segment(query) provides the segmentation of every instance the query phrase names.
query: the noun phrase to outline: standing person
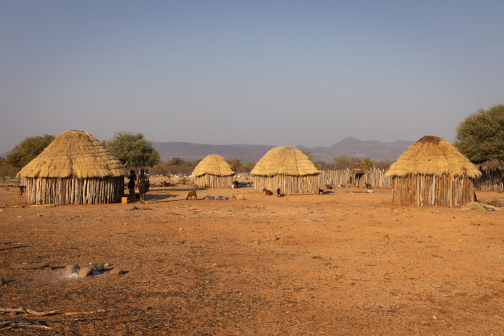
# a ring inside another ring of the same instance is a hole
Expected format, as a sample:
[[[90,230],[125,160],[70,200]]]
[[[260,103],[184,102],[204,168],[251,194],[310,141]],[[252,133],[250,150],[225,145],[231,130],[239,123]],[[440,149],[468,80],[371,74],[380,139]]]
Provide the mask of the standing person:
[[[145,173],[146,179],[147,188],[146,192],[148,192],[150,188],[150,182],[149,173],[147,169],[145,169]]]
[[[141,202],[143,205],[145,202],[145,195],[148,189],[147,184],[147,177],[145,174],[144,169],[141,169],[140,175],[138,179],[137,184],[139,190]]]
[[[135,170],[130,170],[130,174],[128,178],[129,178],[128,186],[130,197],[130,201],[132,202],[135,198],[135,189],[136,175],[134,171]]]

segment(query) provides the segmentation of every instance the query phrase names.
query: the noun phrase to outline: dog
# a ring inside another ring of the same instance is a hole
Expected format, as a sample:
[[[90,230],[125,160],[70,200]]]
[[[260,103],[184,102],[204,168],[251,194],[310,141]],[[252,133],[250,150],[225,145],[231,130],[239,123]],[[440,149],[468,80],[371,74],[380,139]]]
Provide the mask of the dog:
[[[187,201],[190,197],[192,199],[193,196],[196,200],[197,199],[197,195],[196,191],[190,191],[187,196],[186,199]]]
[[[265,187],[263,190],[263,191],[265,195],[273,195],[273,194],[269,189],[268,191]]]

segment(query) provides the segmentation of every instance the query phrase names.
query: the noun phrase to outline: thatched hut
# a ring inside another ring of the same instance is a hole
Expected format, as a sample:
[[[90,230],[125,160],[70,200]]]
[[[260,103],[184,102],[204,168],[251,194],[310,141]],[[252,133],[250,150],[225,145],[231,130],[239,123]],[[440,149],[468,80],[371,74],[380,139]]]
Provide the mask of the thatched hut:
[[[280,188],[282,194],[318,194],[319,190],[319,176],[320,172],[308,158],[308,157],[299,150],[292,147],[276,147],[267,152],[255,166],[251,173],[254,183],[254,190],[260,192],[265,188],[271,191],[275,192],[277,188]]]
[[[359,185],[360,179],[365,173],[365,171],[364,171],[359,163],[355,163],[354,167],[353,168],[350,173],[351,173],[349,184],[352,185]]]
[[[213,154],[204,158],[195,168],[192,174],[195,178],[195,183],[201,188],[229,188],[233,183],[233,177],[235,174],[223,157],[219,155]]]
[[[59,136],[40,154],[22,169],[17,176],[21,179],[21,184],[26,186],[27,203],[46,204],[91,204],[120,202],[123,195],[124,185],[124,177],[128,176],[128,172],[122,163],[106,149],[100,141],[87,132],[71,130],[63,133]]]
[[[446,206],[453,207],[460,206],[475,200],[474,187],[475,179],[481,175],[474,165],[454,147],[441,138],[433,136],[424,136],[408,148],[391,167],[385,176],[392,177],[393,203],[397,205],[436,206]]]

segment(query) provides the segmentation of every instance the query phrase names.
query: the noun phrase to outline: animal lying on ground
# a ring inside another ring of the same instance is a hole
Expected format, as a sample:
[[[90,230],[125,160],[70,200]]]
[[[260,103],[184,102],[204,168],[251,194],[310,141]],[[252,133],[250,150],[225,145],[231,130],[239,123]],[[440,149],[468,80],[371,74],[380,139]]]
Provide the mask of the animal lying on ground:
[[[233,181],[233,183],[231,187],[233,188],[250,187],[252,186],[253,182],[243,182]]]
[[[324,190],[319,188],[319,195],[324,194]]]
[[[262,191],[263,191],[265,195],[273,195],[273,194],[269,189],[268,191],[265,187]]]
[[[190,197],[192,200],[192,197],[196,197],[194,198],[197,199],[197,195],[196,191],[190,191],[187,196],[186,200],[188,200]]]
[[[334,186],[331,184],[327,184],[324,186],[328,189],[333,189]]]
[[[23,197],[23,193],[25,192],[26,187],[24,186],[19,186],[19,197]]]

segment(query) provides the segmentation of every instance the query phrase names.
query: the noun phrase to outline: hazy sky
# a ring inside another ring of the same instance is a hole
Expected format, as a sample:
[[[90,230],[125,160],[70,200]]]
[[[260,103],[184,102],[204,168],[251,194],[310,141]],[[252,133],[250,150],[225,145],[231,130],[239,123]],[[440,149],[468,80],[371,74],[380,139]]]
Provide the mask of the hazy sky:
[[[0,154],[8,151],[25,138],[46,133],[56,135],[71,129],[88,131],[100,140],[108,139],[121,130],[141,132],[151,141],[177,141],[216,144],[246,143],[251,144],[329,146],[348,136],[366,140],[416,140],[425,135],[436,135],[453,142],[457,124],[472,112],[504,102],[504,1],[335,1],[260,1],[256,0],[202,1],[38,1],[0,0]]]

